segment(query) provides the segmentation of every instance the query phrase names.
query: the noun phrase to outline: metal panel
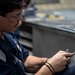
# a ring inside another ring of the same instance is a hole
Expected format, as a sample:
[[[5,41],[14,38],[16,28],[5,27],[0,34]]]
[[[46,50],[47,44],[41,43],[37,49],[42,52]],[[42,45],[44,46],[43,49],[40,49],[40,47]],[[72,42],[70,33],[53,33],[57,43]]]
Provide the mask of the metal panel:
[[[75,34],[60,30],[56,29],[47,28],[38,26],[33,26],[33,53],[34,55],[42,57],[42,56],[45,57],[43,56],[48,57],[50,57],[54,55],[54,54],[60,50],[64,50],[69,49],[70,52],[74,52],[75,50]]]

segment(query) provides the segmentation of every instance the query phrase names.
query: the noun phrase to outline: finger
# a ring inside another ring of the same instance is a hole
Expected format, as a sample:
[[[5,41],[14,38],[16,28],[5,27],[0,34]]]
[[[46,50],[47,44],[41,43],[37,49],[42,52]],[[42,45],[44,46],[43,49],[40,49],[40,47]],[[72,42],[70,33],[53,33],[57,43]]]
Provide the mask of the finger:
[[[68,60],[64,55],[64,58],[63,61],[64,59],[63,64],[64,66],[67,65]]]
[[[66,52],[64,54],[65,57],[70,57],[74,54],[72,53],[70,53]]]
[[[68,63],[68,60],[65,60],[65,65],[69,64]]]
[[[68,57],[64,56],[64,60],[65,64],[63,65],[67,65],[69,61],[71,58],[72,57]]]
[[[67,60],[69,61],[71,58],[72,57],[68,57]]]
[[[62,70],[64,70],[66,68],[66,64],[65,66],[62,66]]]
[[[71,58],[72,57],[68,57],[66,61],[67,63],[68,64]]]

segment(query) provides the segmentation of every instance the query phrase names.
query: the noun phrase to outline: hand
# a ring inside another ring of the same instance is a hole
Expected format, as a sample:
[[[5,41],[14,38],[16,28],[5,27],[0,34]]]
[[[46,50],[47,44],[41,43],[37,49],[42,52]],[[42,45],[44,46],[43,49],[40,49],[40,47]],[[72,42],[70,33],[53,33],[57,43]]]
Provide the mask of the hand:
[[[60,51],[58,52],[51,58],[49,58],[47,62],[49,62],[53,67],[55,71],[56,72],[57,72],[61,71],[65,69],[67,64],[70,59],[70,57],[71,57],[73,53],[69,53],[64,51]]]

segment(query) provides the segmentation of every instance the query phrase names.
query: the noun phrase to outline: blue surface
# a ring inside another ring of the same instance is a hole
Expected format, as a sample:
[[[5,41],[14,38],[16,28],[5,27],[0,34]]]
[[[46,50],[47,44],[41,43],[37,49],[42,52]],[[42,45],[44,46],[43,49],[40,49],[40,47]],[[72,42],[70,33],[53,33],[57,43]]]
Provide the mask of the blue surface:
[[[34,20],[30,23],[34,23],[34,25],[42,26],[46,27],[55,28],[61,30],[63,30],[75,33],[75,10],[74,9],[72,10],[58,10],[54,11],[56,10],[52,11],[47,10],[49,11],[42,11],[39,13],[45,13],[49,15],[53,15],[56,11],[56,13],[61,13],[57,15],[62,16],[66,17],[64,18],[66,19],[63,19],[59,20],[61,19],[55,20],[51,20],[53,19],[48,18],[48,16],[43,18],[42,19],[38,21],[39,20],[35,21],[34,18],[36,19],[36,17],[32,17],[30,18]]]
[[[60,12],[60,15],[63,16],[67,17],[67,19],[71,20],[75,20],[75,9],[71,10],[72,9],[68,10],[57,10],[49,11],[51,10],[45,11],[40,11],[43,12],[47,14],[53,14],[55,12]]]

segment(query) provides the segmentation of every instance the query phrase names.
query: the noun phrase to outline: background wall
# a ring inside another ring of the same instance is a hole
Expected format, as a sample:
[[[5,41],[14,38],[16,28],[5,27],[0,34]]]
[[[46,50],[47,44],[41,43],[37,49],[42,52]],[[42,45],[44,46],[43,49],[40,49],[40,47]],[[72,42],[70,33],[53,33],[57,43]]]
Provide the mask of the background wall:
[[[34,2],[38,4],[39,2],[39,4],[43,4],[46,3],[44,4],[49,3],[59,3],[59,0],[33,0]]]
[[[52,10],[65,9],[75,9],[75,0],[32,0],[36,3],[36,7],[39,9],[37,10]]]

